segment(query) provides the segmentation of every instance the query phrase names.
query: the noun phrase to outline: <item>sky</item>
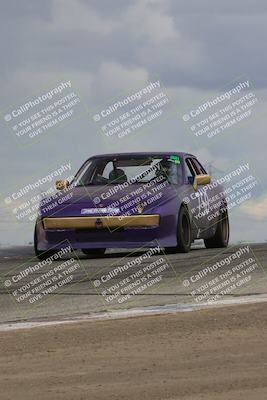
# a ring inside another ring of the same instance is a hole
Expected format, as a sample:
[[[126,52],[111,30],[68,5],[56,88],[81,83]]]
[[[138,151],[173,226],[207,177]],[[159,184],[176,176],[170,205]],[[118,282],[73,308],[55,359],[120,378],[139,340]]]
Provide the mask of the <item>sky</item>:
[[[15,244],[24,244],[32,241],[34,221],[19,221],[14,217],[13,206],[4,201],[10,194],[43,177],[63,163],[71,162],[74,174],[85,160],[95,154],[134,151],[185,151],[197,155],[203,163],[212,167],[212,171],[228,172],[239,164],[248,162],[259,183],[251,198],[231,211],[231,241],[252,241],[261,242],[267,240],[267,198],[266,139],[267,59],[265,40],[267,36],[267,5],[266,1],[228,0],[222,2],[211,0],[194,1],[168,0],[14,0],[5,1],[0,0],[1,59],[0,66],[1,95],[0,100],[1,158],[0,245]],[[23,143],[24,138],[17,138],[5,119],[6,113],[67,80],[71,81],[72,87],[79,96],[79,112],[62,124],[37,138]],[[135,93],[158,79],[170,101],[163,117],[135,133],[114,141],[107,139],[91,116],[129,94]],[[251,116],[212,139],[196,138],[182,116],[209,99],[213,99],[245,79],[249,81],[257,101]]]

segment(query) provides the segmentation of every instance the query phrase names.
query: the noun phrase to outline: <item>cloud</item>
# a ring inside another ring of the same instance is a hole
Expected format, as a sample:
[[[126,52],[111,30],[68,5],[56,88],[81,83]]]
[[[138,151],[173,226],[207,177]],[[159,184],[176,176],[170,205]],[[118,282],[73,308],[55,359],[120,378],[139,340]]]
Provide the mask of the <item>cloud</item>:
[[[107,34],[113,32],[119,25],[120,22],[106,16],[100,14],[89,4],[79,0],[54,0],[52,4],[52,15],[51,28],[55,31],[66,31],[70,32],[80,30],[86,34],[92,32],[103,34]]]
[[[267,195],[265,195],[263,199],[257,200],[253,200],[245,202],[241,207],[241,212],[252,217],[259,219],[267,218]]]
[[[130,92],[140,88],[140,86],[144,85],[147,81],[149,77],[149,73],[143,68],[125,67],[119,63],[107,61],[103,61],[100,66],[97,73],[91,86],[91,93],[94,93],[94,101],[96,105],[97,100],[99,103],[106,102],[115,94],[117,98],[121,93],[125,93],[126,90]]]
[[[169,2],[164,2],[161,0],[138,0],[135,5],[130,6],[125,15],[124,22],[124,26],[127,26],[133,36],[142,40],[147,40],[155,45],[170,40],[178,40],[180,36],[174,25],[174,20],[172,16],[168,14],[168,10],[166,10],[166,6]]]

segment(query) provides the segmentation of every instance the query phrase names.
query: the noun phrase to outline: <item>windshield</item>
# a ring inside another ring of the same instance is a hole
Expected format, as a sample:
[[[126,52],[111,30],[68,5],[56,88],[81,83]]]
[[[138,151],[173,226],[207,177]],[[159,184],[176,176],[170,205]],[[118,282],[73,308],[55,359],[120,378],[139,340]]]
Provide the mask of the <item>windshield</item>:
[[[104,185],[113,185],[127,182],[132,184],[137,183],[147,183],[159,176],[163,176],[170,184],[182,184],[182,169],[179,156],[161,157],[157,156],[145,157],[137,157],[139,156],[130,157],[120,156],[122,157],[92,159],[88,161],[76,177],[74,181],[75,186]]]

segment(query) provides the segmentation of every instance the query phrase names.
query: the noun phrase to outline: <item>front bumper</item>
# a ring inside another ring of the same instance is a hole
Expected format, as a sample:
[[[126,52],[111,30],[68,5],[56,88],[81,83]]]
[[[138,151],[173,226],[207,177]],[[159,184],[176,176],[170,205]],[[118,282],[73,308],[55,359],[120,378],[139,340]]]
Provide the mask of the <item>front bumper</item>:
[[[43,225],[45,229],[107,229],[105,228],[112,229],[130,227],[155,227],[159,226],[160,222],[160,216],[156,214],[146,215],[122,216],[110,216],[88,217],[47,217],[43,219]]]
[[[155,240],[161,247],[172,246],[176,246],[177,242],[176,231],[176,226],[177,222],[173,215],[164,216],[157,214],[143,214],[120,219],[117,217],[108,217],[106,220],[104,216],[94,217],[45,217],[37,223],[38,249],[42,251],[52,248],[61,248],[62,242],[66,241],[71,244],[73,249],[108,248],[136,248],[145,246],[148,247],[155,247]],[[99,225],[99,218],[103,225]]]

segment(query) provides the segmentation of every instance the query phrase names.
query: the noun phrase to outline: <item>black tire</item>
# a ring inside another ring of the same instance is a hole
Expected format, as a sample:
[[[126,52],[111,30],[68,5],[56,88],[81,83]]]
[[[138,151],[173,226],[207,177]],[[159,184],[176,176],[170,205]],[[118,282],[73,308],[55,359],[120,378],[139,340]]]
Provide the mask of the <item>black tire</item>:
[[[34,251],[37,258],[41,261],[45,260],[55,254],[58,250],[48,250],[42,251],[38,250],[38,240],[37,235],[36,226],[35,224],[34,237]]]
[[[188,211],[186,207],[182,206],[179,213],[177,227],[177,243],[178,243],[176,247],[173,247],[165,248],[165,250],[168,254],[180,252],[181,253],[187,253],[190,251],[192,240],[192,232],[190,216]]]
[[[106,249],[104,248],[100,248],[98,249],[82,249],[82,252],[86,255],[94,257],[100,257],[104,255]]]
[[[228,246],[229,238],[229,222],[228,213],[227,209],[221,213],[219,221],[218,221],[216,230],[215,234],[212,238],[206,239],[204,239],[205,247],[208,248],[224,248]]]

